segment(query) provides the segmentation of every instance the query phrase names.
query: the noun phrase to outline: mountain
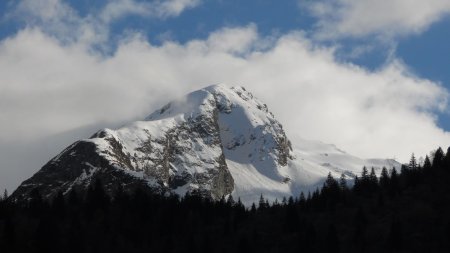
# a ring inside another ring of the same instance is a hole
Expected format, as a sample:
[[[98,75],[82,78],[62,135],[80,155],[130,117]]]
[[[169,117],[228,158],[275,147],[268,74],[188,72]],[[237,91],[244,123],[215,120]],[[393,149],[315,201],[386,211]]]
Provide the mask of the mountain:
[[[294,144],[289,141],[283,128],[266,106],[242,87],[229,88],[225,85],[214,85],[191,93],[180,99],[167,104],[141,121],[134,122],[116,130],[104,129],[94,134],[91,138],[75,142],[50,161],[28,180],[24,181],[12,195],[13,200],[27,199],[36,187],[45,198],[52,198],[60,191],[66,194],[73,189],[83,192],[90,186],[95,179],[100,179],[107,193],[112,194],[120,187],[127,191],[133,191],[138,188],[162,194],[177,194],[181,196],[189,193],[217,199],[230,194],[236,199],[240,197],[244,204],[256,202],[261,194],[270,200],[298,194],[312,190],[321,185],[328,174],[339,177],[342,173],[351,179],[360,172],[363,166],[375,167],[378,172],[384,166],[389,168],[401,166],[396,161],[379,159],[364,160],[348,154],[334,146],[315,141],[301,140]]]

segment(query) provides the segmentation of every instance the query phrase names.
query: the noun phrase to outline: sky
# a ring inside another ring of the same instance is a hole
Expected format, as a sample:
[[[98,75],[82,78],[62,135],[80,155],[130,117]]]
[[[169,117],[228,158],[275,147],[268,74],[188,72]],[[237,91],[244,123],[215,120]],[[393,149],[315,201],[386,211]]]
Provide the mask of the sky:
[[[283,125],[292,142],[302,138],[332,143],[352,154],[365,158],[394,158],[405,163],[413,152],[418,156],[424,156],[440,145],[445,148],[450,145],[450,122],[448,101],[450,84],[450,0],[393,0],[389,1],[367,0],[293,0],[274,1],[266,0],[154,0],[150,1],[130,0],[6,0],[0,2],[0,187],[11,191],[64,148],[79,139],[86,138],[101,128],[116,128],[127,122],[141,119],[169,101],[197,89],[216,83],[244,86],[265,103]]]

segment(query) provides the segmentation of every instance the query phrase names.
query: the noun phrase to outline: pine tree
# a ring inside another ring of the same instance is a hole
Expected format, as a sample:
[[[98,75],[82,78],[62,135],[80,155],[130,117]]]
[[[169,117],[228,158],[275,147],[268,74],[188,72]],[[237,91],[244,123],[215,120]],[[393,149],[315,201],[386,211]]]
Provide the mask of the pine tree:
[[[239,196],[236,206],[240,208],[244,207],[243,203],[242,202],[240,197]]]
[[[385,190],[386,189],[387,189],[389,182],[389,178],[388,171],[385,166],[384,168],[383,166],[382,171],[380,177],[379,183],[381,188]]]
[[[342,172],[339,182],[339,186],[342,192],[346,192],[348,191],[348,187],[346,177]]]
[[[414,170],[417,169],[417,165],[418,167],[417,163],[414,153],[412,153],[411,158],[409,164],[409,166],[408,166],[410,170]]]
[[[425,170],[429,170],[432,166],[431,162],[430,161],[428,154],[425,158],[423,166],[424,171]]]
[[[259,201],[258,210],[264,210],[266,207],[266,203],[264,198],[262,194],[261,193]]]
[[[361,181],[358,176],[355,176],[353,190],[354,193],[360,193],[361,189]]]
[[[367,168],[364,165],[361,176],[361,180],[366,183],[369,181],[369,176]]]
[[[288,199],[288,206],[293,206],[294,204],[294,200],[292,196],[291,195]]]
[[[443,165],[445,170],[450,171],[450,146],[447,150],[447,152],[443,160]]]
[[[234,205],[236,204],[232,195],[230,195],[227,200],[227,205],[230,207],[236,206]]]
[[[305,205],[306,201],[306,200],[305,196],[303,192],[300,193],[299,201],[299,205],[303,207]]]
[[[284,206],[287,204],[287,200],[285,196],[284,196],[281,203],[282,203],[283,207]]]
[[[375,173],[375,171],[373,167],[371,168],[371,172],[369,176],[370,188],[371,191],[377,190],[376,189],[378,186],[378,179]]]
[[[3,195],[3,200],[7,200],[9,196],[8,193],[7,189],[5,189]]]
[[[339,188],[339,184],[338,183],[331,174],[331,172],[329,172],[329,173],[323,187],[326,189],[331,190],[335,190]]]
[[[437,168],[441,166],[443,162],[444,158],[444,153],[441,147],[439,147],[436,151],[434,155],[433,161],[432,164],[432,168],[436,169]]]
[[[398,193],[399,189],[399,179],[397,171],[395,167],[394,167],[391,172],[390,181],[389,190],[389,194],[390,192],[391,197],[397,193]]]

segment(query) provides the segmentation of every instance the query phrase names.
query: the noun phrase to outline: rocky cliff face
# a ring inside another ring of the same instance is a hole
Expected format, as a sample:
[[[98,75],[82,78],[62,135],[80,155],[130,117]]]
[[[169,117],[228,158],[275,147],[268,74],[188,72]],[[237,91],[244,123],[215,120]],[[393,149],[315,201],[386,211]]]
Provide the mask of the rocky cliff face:
[[[125,189],[131,191],[138,187],[144,187],[157,192],[183,195],[189,192],[217,199],[232,193],[234,188],[234,181],[227,165],[226,156],[237,158],[235,154],[238,149],[248,143],[254,142],[253,150],[248,150],[247,156],[253,159],[268,160],[274,167],[285,166],[290,158],[290,144],[281,126],[274,118],[265,105],[254,99],[252,94],[240,87],[230,89],[225,86],[218,85],[209,87],[189,94],[183,99],[169,103],[149,116],[143,121],[135,122],[117,130],[103,129],[88,139],[76,142],[50,161],[31,178],[22,183],[12,197],[19,198],[26,198],[33,188],[39,189],[43,196],[50,198],[60,191],[66,193],[73,189],[83,191],[92,183],[94,178],[100,178],[109,194],[121,185]],[[257,116],[250,110],[258,109]]]

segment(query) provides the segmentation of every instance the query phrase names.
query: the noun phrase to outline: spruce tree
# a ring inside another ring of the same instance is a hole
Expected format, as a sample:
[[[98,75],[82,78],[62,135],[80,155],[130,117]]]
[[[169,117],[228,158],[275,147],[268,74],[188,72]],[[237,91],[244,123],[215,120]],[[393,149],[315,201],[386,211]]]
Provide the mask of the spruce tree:
[[[384,168],[383,166],[381,173],[379,183],[381,188],[385,190],[385,188],[386,190],[389,183],[389,178],[388,171],[385,166]]]
[[[423,169],[426,171],[430,169],[431,169],[432,165],[428,155],[425,157],[425,158],[423,166]]]
[[[299,201],[299,205],[303,207],[305,205],[306,201],[306,200],[305,196],[303,192],[300,193]]]
[[[366,183],[369,181],[369,176],[367,168],[364,165],[361,176],[361,180]]]
[[[236,206],[234,205],[236,204],[232,195],[230,195],[227,200],[227,205],[230,207]]]
[[[258,210],[264,210],[266,207],[266,202],[262,194],[261,193],[259,201]]]
[[[443,160],[443,165],[445,170],[450,171],[450,146],[447,150],[447,152]]]
[[[391,172],[389,187],[389,193],[392,198],[396,193],[398,193],[400,185],[399,182],[399,177],[396,168],[394,167]]]
[[[3,195],[3,200],[7,200],[9,195],[8,194],[7,188],[6,190],[5,188]]]
[[[437,168],[441,166],[443,162],[444,158],[444,153],[441,147],[439,147],[436,151],[434,155],[433,161],[432,164],[432,168],[436,169]]]
[[[375,172],[374,168],[372,166],[371,171],[371,172],[369,176],[370,188],[371,191],[377,190],[376,189],[378,186],[378,179]]]
[[[412,153],[409,164],[409,166],[408,166],[410,170],[413,170],[417,169],[418,164],[417,163],[414,153]]]
[[[339,180],[339,186],[342,192],[346,192],[348,191],[348,187],[347,183],[346,176],[342,173]]]

